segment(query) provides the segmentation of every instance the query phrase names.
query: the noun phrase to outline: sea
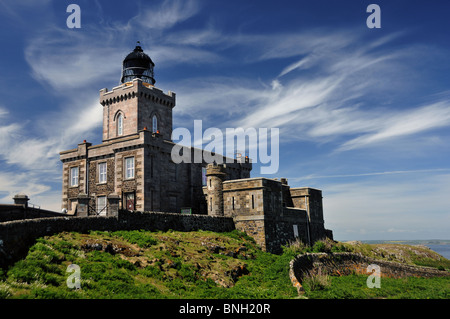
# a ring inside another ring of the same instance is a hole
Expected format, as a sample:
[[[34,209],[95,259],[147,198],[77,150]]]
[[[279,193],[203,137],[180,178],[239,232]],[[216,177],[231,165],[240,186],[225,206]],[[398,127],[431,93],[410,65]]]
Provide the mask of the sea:
[[[424,245],[447,259],[449,259],[450,261],[450,244],[424,244]]]

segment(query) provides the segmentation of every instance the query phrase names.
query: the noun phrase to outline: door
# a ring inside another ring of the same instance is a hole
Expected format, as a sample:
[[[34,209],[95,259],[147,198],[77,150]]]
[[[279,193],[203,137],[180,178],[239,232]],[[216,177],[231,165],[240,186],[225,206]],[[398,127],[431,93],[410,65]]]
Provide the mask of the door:
[[[135,210],[135,196],[134,192],[132,193],[125,193],[125,205],[126,209],[131,211]]]

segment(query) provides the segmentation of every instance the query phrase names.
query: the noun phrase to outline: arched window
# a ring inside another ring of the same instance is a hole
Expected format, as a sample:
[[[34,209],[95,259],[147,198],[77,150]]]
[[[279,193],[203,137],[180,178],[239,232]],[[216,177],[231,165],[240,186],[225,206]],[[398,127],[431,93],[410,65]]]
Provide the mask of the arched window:
[[[157,116],[155,115],[153,115],[152,120],[152,131],[153,133],[157,133],[158,131],[158,125],[157,121],[158,123]]]
[[[117,134],[118,136],[123,135],[123,115],[121,114],[119,114],[117,118]]]

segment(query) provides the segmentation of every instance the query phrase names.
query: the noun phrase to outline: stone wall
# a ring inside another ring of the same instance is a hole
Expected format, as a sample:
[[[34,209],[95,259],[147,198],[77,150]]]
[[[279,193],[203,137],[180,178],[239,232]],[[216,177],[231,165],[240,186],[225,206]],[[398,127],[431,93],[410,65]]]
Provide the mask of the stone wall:
[[[308,253],[298,256],[290,262],[290,278],[292,283],[298,289],[299,293],[303,293],[303,288],[301,284],[306,275],[318,273],[332,275],[349,275],[355,273],[369,276],[373,273],[367,273],[367,267],[373,264],[380,267],[380,277],[404,278],[413,276],[418,277],[450,276],[450,272],[438,270],[434,268],[408,265],[400,263],[375,259],[364,256],[360,254],[350,253]]]
[[[30,246],[34,244],[35,240],[40,237],[46,236],[65,231],[84,232],[91,230],[101,230],[105,231],[124,230],[133,230],[166,231],[170,229],[180,231],[189,231],[206,230],[218,232],[232,231],[235,227],[232,219],[224,217],[214,217],[203,215],[185,215],[174,213],[167,213],[149,212],[143,213],[120,211],[118,217],[91,216],[87,217],[63,217],[41,218],[11,221],[0,223],[0,267],[5,267],[25,256]]]
[[[90,161],[89,166],[89,190],[93,197],[90,205],[94,208],[96,204],[94,194],[97,196],[106,196],[110,194],[114,193],[115,189],[114,181],[115,167],[115,159],[110,157],[111,158],[103,158],[96,160]],[[98,166],[101,162],[106,164],[106,183],[99,183],[99,175]]]
[[[266,226],[265,233],[266,231],[267,250],[271,252],[278,253],[282,252],[282,246],[287,245],[290,241],[294,241],[296,237],[306,244],[326,237],[322,232],[317,235],[321,237],[313,237],[311,236],[306,217],[306,213],[304,210],[285,207],[281,209],[281,213],[276,216],[274,216],[266,222]],[[297,235],[295,234],[294,227],[297,231]]]
[[[291,192],[286,179],[282,178],[281,180],[264,178],[249,178],[224,181],[222,191],[224,216],[234,217],[236,228],[254,237],[258,245],[264,250],[274,253],[281,253],[283,245],[286,245],[297,237],[306,243],[311,245],[316,241],[327,237],[332,239],[332,232],[324,228],[322,205],[322,191],[309,188],[298,188]],[[208,185],[204,189],[209,201],[214,203],[214,198],[221,195],[213,193],[213,187],[209,186],[210,176],[208,176]],[[293,192],[296,202],[301,207],[296,207],[291,196]],[[300,203],[307,204],[302,207]]]
[[[24,207],[24,205],[6,204],[0,204],[0,223],[9,221],[26,219],[30,219],[48,217],[65,216],[65,214],[55,212],[31,207]]]

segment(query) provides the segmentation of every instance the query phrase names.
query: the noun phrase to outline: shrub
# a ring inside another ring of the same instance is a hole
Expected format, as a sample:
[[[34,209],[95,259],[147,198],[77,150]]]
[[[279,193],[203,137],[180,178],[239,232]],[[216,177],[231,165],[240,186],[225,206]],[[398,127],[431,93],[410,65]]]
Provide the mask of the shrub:
[[[159,267],[150,265],[149,265],[145,267],[146,268],[140,270],[139,273],[143,275],[143,276],[155,278],[160,280],[163,278],[164,272],[161,271]]]
[[[192,266],[186,265],[181,265],[180,269],[178,271],[179,274],[185,281],[190,282],[196,282],[197,278],[196,272],[194,270]]]
[[[310,291],[313,291],[322,290],[326,288],[330,285],[331,281],[331,278],[326,274],[322,274],[321,270],[319,269],[318,273],[311,273],[306,276],[303,280],[303,284],[308,287]]]
[[[352,250],[348,248],[343,244],[341,243],[337,243],[337,244],[332,246],[331,248],[331,252],[349,252]]]
[[[312,249],[312,251],[316,253],[327,252],[328,249],[323,241],[316,241],[313,246]]]
[[[283,254],[287,254],[293,256],[306,253],[311,251],[311,247],[306,244],[298,238],[297,237],[294,241],[290,241],[287,246],[282,246],[283,252]]]
[[[9,286],[6,283],[0,282],[0,299],[5,299],[11,296],[11,290]]]

